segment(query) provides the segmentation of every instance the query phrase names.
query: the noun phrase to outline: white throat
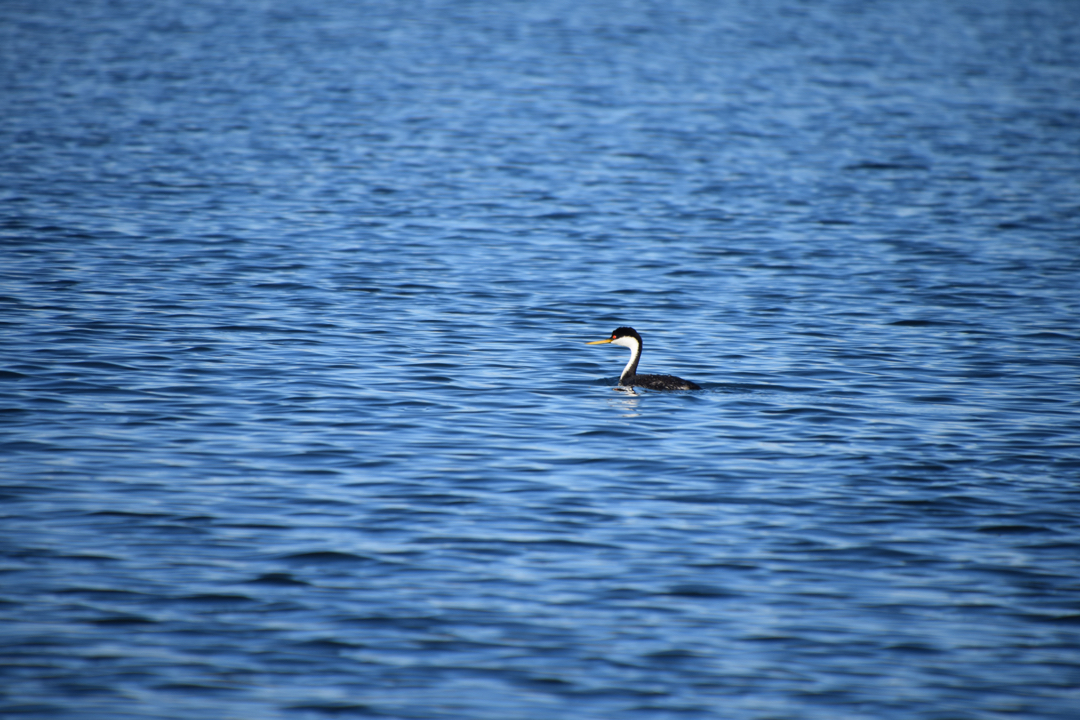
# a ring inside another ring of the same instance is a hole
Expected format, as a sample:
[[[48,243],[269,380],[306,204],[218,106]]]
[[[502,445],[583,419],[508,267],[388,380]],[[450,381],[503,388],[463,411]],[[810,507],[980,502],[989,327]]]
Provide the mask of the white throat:
[[[641,345],[636,338],[629,336],[625,336],[612,340],[612,344],[620,345],[629,348],[631,352],[631,356],[620,376],[620,381],[629,375],[636,374],[636,369],[641,351]]]

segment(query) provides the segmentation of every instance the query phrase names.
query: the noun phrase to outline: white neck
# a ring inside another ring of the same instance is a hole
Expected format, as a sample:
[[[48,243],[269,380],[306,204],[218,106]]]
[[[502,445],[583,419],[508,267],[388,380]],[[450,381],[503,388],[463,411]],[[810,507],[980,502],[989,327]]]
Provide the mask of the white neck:
[[[641,353],[641,345],[633,336],[624,336],[612,341],[612,344],[620,345],[629,348],[631,352],[631,356],[620,376],[620,381],[628,376],[636,374],[636,370]]]

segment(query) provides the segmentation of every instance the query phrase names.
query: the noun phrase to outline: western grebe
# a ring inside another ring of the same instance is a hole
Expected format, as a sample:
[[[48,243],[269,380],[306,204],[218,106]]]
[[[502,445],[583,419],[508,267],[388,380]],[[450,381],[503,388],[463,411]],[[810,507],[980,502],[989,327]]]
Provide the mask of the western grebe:
[[[644,374],[636,373],[642,350],[642,341],[640,335],[631,327],[618,327],[612,334],[610,338],[603,340],[587,342],[591,345],[604,344],[615,344],[629,348],[631,352],[631,358],[624,368],[620,377],[619,384],[626,387],[640,387],[653,390],[701,390],[700,386],[692,382],[670,375]]]

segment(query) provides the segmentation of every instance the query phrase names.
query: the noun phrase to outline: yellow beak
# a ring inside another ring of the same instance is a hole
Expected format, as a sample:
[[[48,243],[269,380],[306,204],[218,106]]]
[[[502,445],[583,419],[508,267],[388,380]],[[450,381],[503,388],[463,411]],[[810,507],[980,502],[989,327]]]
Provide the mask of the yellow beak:
[[[586,344],[594,345],[599,344],[604,344],[611,343],[613,339],[609,339],[587,342]]]

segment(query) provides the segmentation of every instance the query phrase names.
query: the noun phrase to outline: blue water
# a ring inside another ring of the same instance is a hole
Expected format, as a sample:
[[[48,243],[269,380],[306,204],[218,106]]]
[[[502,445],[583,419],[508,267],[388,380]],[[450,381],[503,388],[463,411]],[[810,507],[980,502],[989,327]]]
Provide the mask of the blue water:
[[[1080,5],[1070,0],[537,2],[37,1],[0,7],[0,714],[2,718],[576,720],[864,720],[1076,719],[1080,708]],[[701,392],[631,394],[614,389],[627,351],[583,343],[632,324],[646,340],[641,372],[674,373],[703,385]]]

